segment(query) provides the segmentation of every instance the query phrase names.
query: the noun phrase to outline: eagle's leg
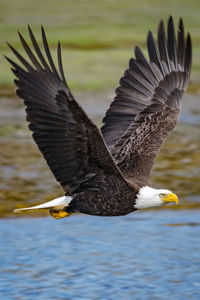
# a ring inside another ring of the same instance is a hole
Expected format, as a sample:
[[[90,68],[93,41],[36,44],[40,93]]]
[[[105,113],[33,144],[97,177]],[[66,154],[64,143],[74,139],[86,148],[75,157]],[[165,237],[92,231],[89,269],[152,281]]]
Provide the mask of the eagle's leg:
[[[64,207],[66,206],[58,206],[53,208],[52,208],[49,210],[52,217],[56,219],[58,219],[71,216],[74,213],[72,212],[68,212],[64,210]]]

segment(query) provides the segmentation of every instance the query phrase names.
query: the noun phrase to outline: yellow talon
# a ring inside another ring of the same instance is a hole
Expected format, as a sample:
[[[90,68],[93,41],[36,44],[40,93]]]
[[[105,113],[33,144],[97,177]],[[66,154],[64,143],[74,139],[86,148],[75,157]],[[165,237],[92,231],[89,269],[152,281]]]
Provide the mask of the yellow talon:
[[[50,209],[50,213],[53,218],[58,219],[71,216],[72,212],[70,213],[67,212],[62,210],[56,209]]]

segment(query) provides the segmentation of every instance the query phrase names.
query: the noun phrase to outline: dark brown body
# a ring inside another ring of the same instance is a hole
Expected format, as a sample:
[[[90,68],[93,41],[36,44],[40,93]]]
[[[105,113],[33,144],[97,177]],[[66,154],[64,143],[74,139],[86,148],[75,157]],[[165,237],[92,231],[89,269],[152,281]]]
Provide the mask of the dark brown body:
[[[73,199],[70,204],[66,209],[67,212],[72,212],[77,211],[83,213],[92,215],[107,216],[116,216],[125,215],[135,211],[136,209],[134,207],[137,190],[133,190],[132,188],[127,185],[122,184],[119,180],[119,182],[115,181],[111,181],[107,183],[103,190],[92,191],[88,191],[82,192],[73,196]]]

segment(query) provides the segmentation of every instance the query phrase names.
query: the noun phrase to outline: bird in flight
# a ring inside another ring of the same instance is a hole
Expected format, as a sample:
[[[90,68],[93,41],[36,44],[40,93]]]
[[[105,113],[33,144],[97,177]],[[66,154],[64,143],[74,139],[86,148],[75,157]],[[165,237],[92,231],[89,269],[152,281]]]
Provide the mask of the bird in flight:
[[[29,26],[28,28],[33,51],[19,32],[19,37],[25,51],[29,58],[29,62],[14,48],[10,44],[9,46],[21,64],[21,66],[6,56],[12,66],[12,70],[16,77],[14,81],[17,87],[16,92],[19,97],[24,100],[29,128],[33,133],[33,138],[38,146],[56,179],[64,189],[66,195],[43,204],[32,207],[15,210],[15,212],[31,209],[49,209],[52,216],[57,219],[69,216],[74,213],[81,213],[100,216],[117,216],[129,214],[137,210],[166,204],[171,202],[178,203],[178,197],[172,192],[165,189],[156,189],[150,186],[150,177],[153,164],[161,146],[169,134],[175,127],[180,110],[182,97],[188,85],[191,70],[192,52],[191,39],[189,33],[186,38],[182,19],[179,21],[177,37],[175,33],[173,19],[169,17],[166,35],[163,20],[158,25],[157,44],[150,30],[147,37],[147,45],[149,60],[146,58],[139,47],[135,47],[135,58],[130,59],[128,68],[120,80],[119,85],[115,92],[115,96],[103,119],[103,125],[100,130],[90,119],[74,98],[66,82],[62,64],[60,43],[58,43],[57,51],[58,69],[54,64],[43,27],[41,29],[43,45],[43,54]]]

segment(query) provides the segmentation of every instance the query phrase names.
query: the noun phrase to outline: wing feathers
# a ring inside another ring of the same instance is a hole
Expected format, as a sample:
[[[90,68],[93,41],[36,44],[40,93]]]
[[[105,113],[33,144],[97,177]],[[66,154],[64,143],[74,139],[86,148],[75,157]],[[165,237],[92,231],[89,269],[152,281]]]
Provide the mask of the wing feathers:
[[[60,42],[58,42],[57,54],[59,69],[63,83],[66,85],[67,85],[63,69],[61,54],[61,49]]]
[[[28,45],[20,33],[19,31],[18,34],[23,47],[27,54],[30,59],[36,68],[37,70],[41,70],[41,66],[35,57],[33,53],[30,49]]]
[[[185,39],[184,28],[182,19],[181,17],[179,22],[178,39],[178,52],[177,50],[178,63],[180,66],[184,66],[185,50]]]
[[[153,73],[147,69],[144,68],[142,63],[138,61],[134,60],[136,59],[131,58],[129,62],[129,67],[130,69],[135,71],[138,75],[139,76],[143,77],[146,81],[147,81],[154,87],[156,87],[157,83],[157,81],[155,81],[155,77],[151,74]]]
[[[151,65],[146,58],[139,47],[136,46],[135,49],[135,54],[136,60],[142,64],[143,65],[143,69],[148,72],[149,71],[150,71],[156,80],[156,86],[158,81],[159,83],[159,77],[158,79],[151,66]]]
[[[148,36],[147,40],[147,44],[148,50],[150,61],[155,63],[161,71],[164,76],[163,68],[162,70],[162,64],[160,63],[160,59],[157,49],[153,36],[151,31],[150,30]]]
[[[9,46],[12,51],[23,65],[24,65],[27,70],[32,71],[34,70],[30,64],[16,51],[18,50],[16,50],[8,43],[6,44]]]
[[[185,56],[185,62],[184,67],[185,71],[186,71],[190,74],[191,69],[192,53],[192,47],[190,34],[188,34],[187,37],[186,51]]]
[[[58,73],[56,69],[53,61],[52,58],[49,48],[48,43],[47,41],[45,32],[43,26],[41,26],[41,30],[42,34],[43,43],[45,51],[47,57],[51,67],[54,75],[56,79],[57,78],[58,80],[59,76]]]
[[[29,25],[28,24],[29,35],[31,40],[36,53],[38,56],[38,57],[42,64],[45,70],[50,73],[51,72],[49,67],[39,47],[37,42]]]
[[[102,133],[118,165],[127,178],[133,180],[135,175],[139,176],[139,165],[143,165],[142,170],[140,175],[148,181],[153,163],[161,145],[165,139],[169,131],[174,128],[180,108],[181,98],[188,85],[192,58],[191,41],[189,33],[185,42],[183,21],[180,19],[178,28],[177,43],[174,28],[174,24],[171,16],[168,21],[167,36],[166,35],[163,20],[159,23],[157,36],[158,41],[156,45],[152,32],[149,31],[147,39],[147,45],[150,61],[148,61],[142,52],[139,47],[135,47],[135,59],[130,59],[129,65],[129,69],[125,71],[124,76],[120,81],[120,85],[116,90],[116,96],[107,111],[103,121]],[[157,138],[152,136],[152,134],[157,135]],[[148,155],[148,161],[144,160]]]
[[[174,25],[172,17],[170,16],[168,23],[168,47],[169,59],[174,63],[175,69],[176,71],[177,69],[177,62],[176,45],[176,40],[175,36]]]
[[[97,127],[94,125],[74,99],[66,83],[62,64],[60,43],[58,43],[57,53],[58,63],[58,71],[57,71],[50,52],[47,40],[43,27],[41,28],[43,44],[46,56],[44,56],[41,51],[30,27],[28,27],[30,37],[34,49],[32,51],[20,33],[19,36],[23,47],[31,62],[29,64],[12,46],[8,45],[24,67],[24,69],[10,59],[6,57],[13,67],[13,71],[17,78],[15,81],[17,88],[16,92],[19,97],[23,99],[26,106],[27,119],[30,129],[33,133],[33,137],[57,180],[63,187],[66,193],[74,193],[78,190],[80,192],[84,190],[93,188],[100,189],[107,184],[107,176],[117,176],[125,185],[126,183],[119,170],[115,164],[109,152]],[[98,185],[101,181],[101,186]]]
[[[158,40],[158,44],[160,56],[161,62],[163,66],[164,73],[165,75],[169,73],[171,71],[169,59],[168,50],[167,41],[164,27],[164,23],[165,22],[161,21],[158,28],[158,37],[157,35]]]

